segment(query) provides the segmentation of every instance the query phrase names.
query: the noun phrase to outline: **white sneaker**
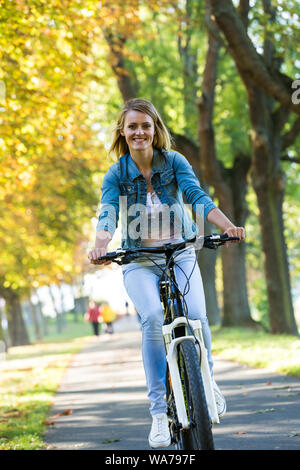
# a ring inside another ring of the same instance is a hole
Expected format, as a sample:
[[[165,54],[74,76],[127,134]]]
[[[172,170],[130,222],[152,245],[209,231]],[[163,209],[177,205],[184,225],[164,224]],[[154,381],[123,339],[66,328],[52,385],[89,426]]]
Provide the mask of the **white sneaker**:
[[[215,398],[217,410],[219,417],[223,417],[226,412],[226,402],[225,398],[221,392],[219,388],[214,379],[213,380],[213,387]]]
[[[157,414],[152,417],[153,418],[151,430],[149,436],[149,443],[152,448],[161,448],[169,446],[171,442],[171,438],[169,430],[167,414]]]

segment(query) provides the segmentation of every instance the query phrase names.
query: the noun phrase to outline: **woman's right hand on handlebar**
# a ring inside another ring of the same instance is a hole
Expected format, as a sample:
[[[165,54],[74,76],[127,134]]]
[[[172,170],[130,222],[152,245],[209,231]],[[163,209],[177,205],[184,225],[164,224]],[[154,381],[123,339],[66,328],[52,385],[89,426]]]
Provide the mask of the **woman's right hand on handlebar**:
[[[107,251],[107,246],[110,241],[111,241],[112,237],[108,231],[102,230],[97,232],[96,238],[95,245],[94,249],[89,252],[88,255],[89,258],[93,264],[102,264],[106,265],[111,264],[111,261],[99,260],[98,262],[98,258],[106,255]]]
[[[91,261],[92,264],[102,264],[106,265],[111,264],[111,261],[100,260],[98,261],[98,258],[106,255],[107,251],[107,249],[103,247],[104,248],[96,248],[96,247],[88,253],[88,257]],[[97,261],[96,263],[93,262]]]

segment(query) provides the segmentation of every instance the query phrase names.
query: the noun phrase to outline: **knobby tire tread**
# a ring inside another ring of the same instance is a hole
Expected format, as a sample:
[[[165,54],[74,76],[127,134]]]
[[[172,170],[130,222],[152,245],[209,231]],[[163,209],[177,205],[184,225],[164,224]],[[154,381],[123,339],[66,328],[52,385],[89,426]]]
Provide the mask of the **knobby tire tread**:
[[[214,448],[211,419],[210,418],[207,405],[199,360],[195,345],[191,340],[183,340],[178,347],[178,352],[182,358],[182,362],[178,361],[180,365],[184,370],[182,371],[183,377],[186,372],[186,379],[185,387],[189,388],[186,398],[193,410],[193,419],[195,423],[195,428],[186,431],[182,431],[183,449],[188,449],[213,450]],[[195,446],[195,435],[197,443]]]

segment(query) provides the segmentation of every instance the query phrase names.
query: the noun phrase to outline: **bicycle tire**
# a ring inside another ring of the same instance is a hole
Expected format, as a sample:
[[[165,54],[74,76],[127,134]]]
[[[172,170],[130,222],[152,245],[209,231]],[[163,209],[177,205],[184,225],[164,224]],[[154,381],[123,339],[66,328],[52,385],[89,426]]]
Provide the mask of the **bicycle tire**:
[[[171,386],[171,382],[169,373],[169,369],[167,369],[166,384],[166,394],[168,409],[167,413],[169,422],[169,426],[171,438],[171,441],[174,445],[176,450],[180,450],[191,449],[192,447],[190,443],[190,438],[187,431],[182,431],[181,426],[178,419],[176,406],[174,394]]]
[[[179,441],[179,426],[174,396],[170,382],[169,370],[167,367],[166,382],[166,396],[168,408],[167,413],[169,422],[169,426],[171,438],[171,442],[174,444],[177,449],[181,450],[183,448],[175,444]]]
[[[191,340],[183,340],[178,346],[178,366],[179,366],[188,417],[192,424],[188,430],[180,430],[181,440],[178,446],[185,450],[214,450],[214,446],[212,430],[212,425],[207,406],[204,388],[199,360],[195,345]]]

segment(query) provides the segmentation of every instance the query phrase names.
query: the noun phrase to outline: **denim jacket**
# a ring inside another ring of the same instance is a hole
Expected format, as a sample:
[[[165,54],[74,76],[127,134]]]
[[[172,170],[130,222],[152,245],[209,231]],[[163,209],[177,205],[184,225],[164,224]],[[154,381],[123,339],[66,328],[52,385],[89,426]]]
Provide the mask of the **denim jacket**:
[[[160,201],[172,208],[171,217],[171,224],[174,224],[174,217],[181,220],[181,237],[185,240],[191,238],[199,232],[199,225],[198,220],[204,221],[209,211],[216,207],[209,196],[202,190],[190,164],[184,156],[175,151],[168,151],[161,149],[154,149],[151,179],[151,184]],[[122,224],[122,249],[141,247],[141,236],[132,236],[133,232],[130,228],[130,224],[137,228],[141,212],[146,208],[147,188],[147,183],[145,178],[139,170],[128,152],[109,168],[103,179],[100,213],[96,230],[107,230],[113,235],[117,227],[120,213]],[[197,225],[192,219],[190,212],[191,207],[195,212]],[[188,203],[184,204],[183,196]]]

